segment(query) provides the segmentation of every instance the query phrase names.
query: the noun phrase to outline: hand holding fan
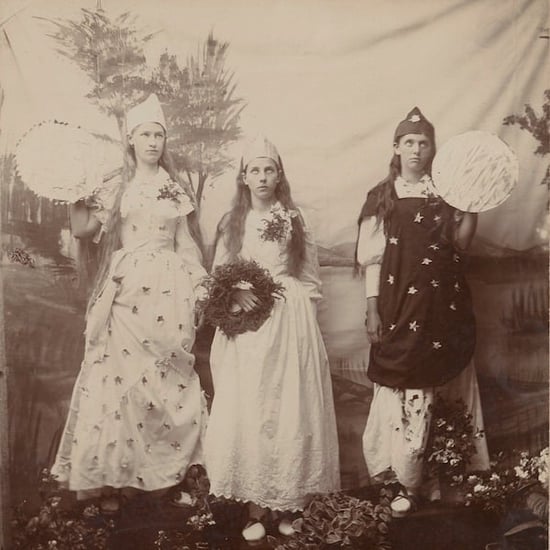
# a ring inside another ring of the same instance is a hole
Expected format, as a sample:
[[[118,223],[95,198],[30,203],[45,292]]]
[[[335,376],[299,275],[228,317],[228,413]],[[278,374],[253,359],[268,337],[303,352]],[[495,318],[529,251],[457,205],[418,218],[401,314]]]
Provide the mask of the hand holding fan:
[[[122,154],[120,145],[106,136],[99,136],[76,126],[55,120],[43,122],[34,126],[26,132],[16,145],[15,156],[17,170],[23,182],[39,196],[62,202],[75,202],[92,194],[94,190],[101,185],[104,176],[122,166]]]
[[[519,169],[516,154],[496,135],[483,131],[470,131],[450,138],[436,154],[432,166],[432,178],[437,191],[443,200],[459,210],[467,212],[482,212],[498,206],[508,198],[517,182]]]

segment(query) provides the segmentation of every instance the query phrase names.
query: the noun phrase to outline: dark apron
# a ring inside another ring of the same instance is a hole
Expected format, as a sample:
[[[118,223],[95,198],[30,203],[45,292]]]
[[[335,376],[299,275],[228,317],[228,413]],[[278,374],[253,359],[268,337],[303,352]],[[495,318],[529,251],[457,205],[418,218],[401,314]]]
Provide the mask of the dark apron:
[[[475,325],[470,292],[464,276],[460,257],[453,245],[442,237],[444,215],[450,216],[449,206],[439,199],[411,198],[395,198],[394,207],[388,226],[385,251],[381,268],[378,308],[382,323],[382,342],[371,347],[368,375],[372,381],[385,386],[400,388],[422,388],[442,385],[458,375],[470,363],[475,347]]]

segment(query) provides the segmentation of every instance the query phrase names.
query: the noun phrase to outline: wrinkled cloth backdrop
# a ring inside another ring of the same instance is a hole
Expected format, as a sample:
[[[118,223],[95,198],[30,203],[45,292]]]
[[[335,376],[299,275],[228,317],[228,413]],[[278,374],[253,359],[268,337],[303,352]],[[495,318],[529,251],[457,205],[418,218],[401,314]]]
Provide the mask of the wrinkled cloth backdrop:
[[[539,113],[549,72],[548,7],[546,0],[422,0],[418,2],[373,0],[308,0],[300,2],[266,0],[252,3],[242,0],[177,1],[103,0],[102,7],[112,15],[131,10],[141,25],[156,34],[146,46],[146,56],[153,64],[166,48],[184,61],[213,28],[216,37],[230,43],[227,66],[235,72],[238,95],[248,101],[240,120],[245,137],[263,132],[279,145],[297,202],[307,208],[319,241],[325,297],[318,314],[334,373],[340,434],[346,453],[355,456],[343,464],[345,486],[365,480],[359,442],[371,394],[365,374],[368,352],[363,323],[365,306],[362,280],[352,276],[351,263],[358,211],[368,190],[386,174],[395,124],[416,104],[436,126],[438,144],[467,129],[494,131],[517,152],[520,163],[520,182],[510,199],[497,209],[480,215],[478,233],[472,252],[480,260],[470,272],[479,325],[477,364],[482,381],[510,388],[510,380],[539,383],[526,398],[524,385],[509,397],[521,401],[517,414],[524,415],[525,402],[539,404],[527,424],[514,415],[504,427],[500,412],[486,404],[487,428],[510,435],[540,430],[546,411],[547,334],[527,336],[512,354],[509,347],[510,315],[519,291],[547,292],[547,279],[529,258],[545,253],[546,237],[537,230],[544,220],[547,204],[547,188],[541,184],[548,160],[534,154],[537,143],[529,133],[502,123],[505,116],[521,112],[529,102]],[[52,29],[42,18],[77,18],[80,8],[96,9],[96,0],[3,0],[0,10],[3,107],[1,111],[0,152],[8,155],[23,132],[39,120],[58,117],[117,136],[117,127],[84,98],[87,81],[70,62],[56,54],[54,43],[47,35]],[[11,266],[4,256],[5,284],[8,299],[8,366],[15,371],[23,364],[22,340],[31,337],[29,322],[40,332],[53,318],[64,304],[36,305],[34,315],[28,311],[28,294],[15,292],[21,266]],[[208,241],[212,240],[216,222],[228,206],[234,187],[235,170],[228,170],[207,189],[200,218]],[[79,365],[77,350],[70,355],[47,357],[37,351],[31,366],[47,378],[61,369],[69,380],[50,393],[65,404]],[[3,228],[5,248],[19,242],[11,226]],[[65,232],[61,231],[61,261],[71,252]],[[503,271],[496,260],[512,258],[513,269]],[[44,418],[63,414],[63,406],[57,404]],[[236,157],[241,149],[240,142],[229,151]],[[29,212],[27,222],[37,222]]]

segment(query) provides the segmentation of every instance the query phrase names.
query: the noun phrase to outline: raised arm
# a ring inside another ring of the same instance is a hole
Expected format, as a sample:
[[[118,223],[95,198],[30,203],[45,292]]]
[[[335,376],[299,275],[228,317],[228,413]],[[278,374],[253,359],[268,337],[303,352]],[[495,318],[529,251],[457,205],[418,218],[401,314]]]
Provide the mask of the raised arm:
[[[69,211],[71,231],[72,235],[78,239],[84,239],[91,238],[95,243],[99,242],[103,233],[108,230],[107,226],[113,209],[116,203],[117,193],[121,190],[122,180],[120,172],[118,171],[104,179],[101,186],[97,188],[93,195],[84,200],[82,200],[70,205]]]
[[[456,226],[454,236],[454,245],[460,250],[466,250],[470,245],[475,233],[477,226],[477,221],[478,217],[477,213],[464,212],[456,210],[455,213]]]
[[[74,237],[78,239],[83,239],[95,236],[101,228],[101,223],[98,218],[92,215],[88,206],[82,200],[70,205],[69,212],[71,232]]]

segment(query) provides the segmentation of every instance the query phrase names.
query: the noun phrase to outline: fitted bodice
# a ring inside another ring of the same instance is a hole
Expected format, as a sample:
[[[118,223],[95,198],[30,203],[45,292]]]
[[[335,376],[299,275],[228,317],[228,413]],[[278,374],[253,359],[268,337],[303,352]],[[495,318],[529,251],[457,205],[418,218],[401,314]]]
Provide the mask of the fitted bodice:
[[[287,242],[289,237],[280,241],[273,241],[262,239],[262,232],[265,226],[263,220],[265,216],[263,213],[250,210],[245,223],[245,232],[241,252],[241,256],[246,259],[255,260],[263,267],[269,270],[273,277],[288,275],[288,261]]]
[[[146,244],[148,248],[173,248],[176,230],[179,219],[188,214],[192,209],[190,201],[177,184],[171,180],[166,172],[160,169],[158,174],[152,178],[137,177],[130,182],[122,197],[120,208],[121,218],[121,237],[123,248],[130,248]]]

